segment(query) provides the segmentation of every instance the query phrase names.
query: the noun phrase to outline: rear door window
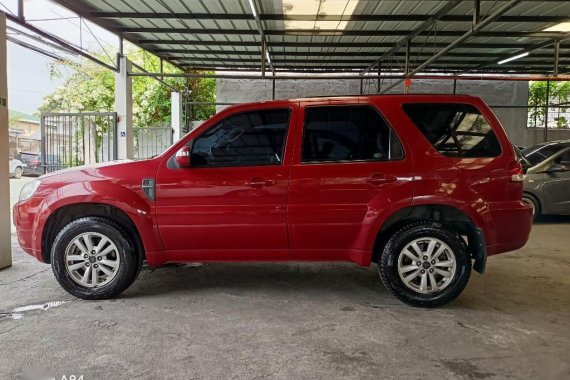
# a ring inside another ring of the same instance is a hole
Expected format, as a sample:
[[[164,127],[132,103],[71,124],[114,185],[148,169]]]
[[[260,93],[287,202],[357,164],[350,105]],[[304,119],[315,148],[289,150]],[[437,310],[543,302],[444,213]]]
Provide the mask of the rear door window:
[[[392,129],[378,112],[370,106],[312,106],[306,108],[301,161],[305,163],[351,161],[382,161],[403,159],[404,153],[401,145]]]
[[[421,132],[437,151],[446,157],[495,157],[501,155],[501,146],[491,126],[478,109],[471,105],[467,104],[441,103],[409,103],[403,105],[403,110]]]

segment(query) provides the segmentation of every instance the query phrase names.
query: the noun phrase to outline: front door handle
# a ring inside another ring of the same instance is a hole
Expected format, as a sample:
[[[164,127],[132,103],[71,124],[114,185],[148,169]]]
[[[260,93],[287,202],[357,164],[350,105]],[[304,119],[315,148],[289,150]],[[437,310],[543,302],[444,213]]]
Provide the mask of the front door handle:
[[[276,182],[275,180],[260,178],[261,177],[256,177],[245,183],[247,184],[246,185],[253,187],[261,187],[274,185]]]
[[[397,179],[395,176],[379,174],[373,174],[368,180],[368,182],[374,185],[378,186],[386,184],[395,182]]]

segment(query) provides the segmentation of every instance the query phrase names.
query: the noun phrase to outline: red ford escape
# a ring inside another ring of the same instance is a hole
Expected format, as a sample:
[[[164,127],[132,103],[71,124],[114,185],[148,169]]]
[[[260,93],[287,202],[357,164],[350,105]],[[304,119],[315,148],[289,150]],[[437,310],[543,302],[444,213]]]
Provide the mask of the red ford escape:
[[[350,261],[362,266],[377,264],[382,282],[395,297],[413,306],[434,307],[448,303],[461,293],[470,278],[471,269],[483,274],[488,256],[521,248],[526,243],[532,226],[532,210],[521,201],[523,173],[512,146],[499,122],[483,101],[476,97],[443,95],[392,95],[285,100],[239,105],[223,110],[156,158],[137,161],[126,161],[74,168],[45,175],[25,186],[13,211],[21,247],[42,262],[50,263],[62,288],[82,299],[104,299],[118,295],[135,280],[145,259],[153,267],[169,262],[274,261]]]

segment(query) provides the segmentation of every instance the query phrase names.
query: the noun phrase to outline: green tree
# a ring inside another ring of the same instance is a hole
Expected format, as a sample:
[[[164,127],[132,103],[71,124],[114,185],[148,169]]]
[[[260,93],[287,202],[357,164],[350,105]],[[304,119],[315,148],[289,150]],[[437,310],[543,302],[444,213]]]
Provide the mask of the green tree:
[[[551,81],[549,91],[547,89],[547,81],[531,81],[529,88],[529,116],[538,127],[544,125],[545,108],[547,103],[547,92],[549,92],[548,104],[557,104],[568,103],[570,99],[570,82],[562,81]],[[570,128],[569,121],[566,116],[569,107],[564,105],[551,108],[549,111],[549,120],[555,120],[557,128]]]
[[[114,73],[89,60],[81,58],[78,62],[56,62],[52,64],[51,71],[53,77],[64,77],[63,68],[72,68],[72,74],[65,77],[64,84],[52,93],[44,97],[44,101],[39,110],[43,112],[111,112],[114,108]],[[171,88],[153,78],[147,77],[133,77],[133,127],[149,127],[158,126],[170,123],[170,96]],[[165,82],[177,91],[184,92],[187,85],[191,92],[190,101],[205,102],[215,102],[215,79],[204,79],[164,78]],[[130,60],[140,66],[144,67],[149,71],[157,72],[160,64],[159,58],[140,50],[132,49],[127,55]],[[202,107],[197,108],[193,106],[191,118],[196,119],[207,119],[215,113],[215,106]],[[165,62],[163,67],[165,73],[176,73],[180,72],[177,68]]]

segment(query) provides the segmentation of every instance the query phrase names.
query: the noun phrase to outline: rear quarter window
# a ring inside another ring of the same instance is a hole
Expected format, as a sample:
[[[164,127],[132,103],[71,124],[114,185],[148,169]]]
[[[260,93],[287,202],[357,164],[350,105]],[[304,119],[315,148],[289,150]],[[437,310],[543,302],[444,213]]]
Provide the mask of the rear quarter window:
[[[436,150],[441,154],[448,157],[464,157],[468,158],[483,157],[495,157],[501,155],[501,146],[491,126],[478,109],[469,104],[447,103],[409,103],[403,105],[403,109],[406,114]]]

